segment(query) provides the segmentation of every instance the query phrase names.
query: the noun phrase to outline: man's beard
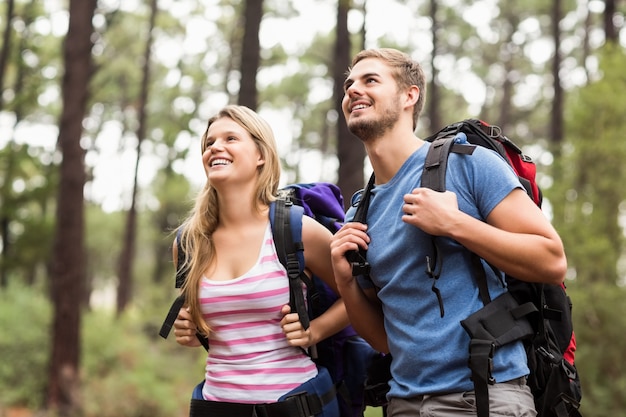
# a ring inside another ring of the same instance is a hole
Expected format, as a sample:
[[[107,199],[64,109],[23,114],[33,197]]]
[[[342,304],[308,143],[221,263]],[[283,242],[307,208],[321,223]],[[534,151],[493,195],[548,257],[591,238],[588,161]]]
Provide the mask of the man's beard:
[[[391,130],[399,119],[400,112],[398,107],[388,107],[381,117],[375,120],[369,119],[358,119],[354,120],[348,124],[349,131],[360,138],[363,142],[367,142],[382,136],[388,131]]]

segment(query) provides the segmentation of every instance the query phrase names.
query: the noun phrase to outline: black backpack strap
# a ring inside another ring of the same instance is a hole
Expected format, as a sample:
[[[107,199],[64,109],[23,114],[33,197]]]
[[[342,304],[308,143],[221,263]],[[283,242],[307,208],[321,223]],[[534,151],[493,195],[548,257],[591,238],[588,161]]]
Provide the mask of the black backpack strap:
[[[530,301],[520,306],[509,292],[505,292],[466,319],[461,321],[461,324],[471,338],[469,350],[469,366],[474,387],[478,417],[489,417],[489,398],[488,385],[496,383],[491,373],[493,366],[493,358],[496,348],[518,340],[528,339],[535,334],[525,315],[538,311]]]
[[[309,328],[309,322],[308,313],[301,284],[300,271],[301,273],[300,263],[298,259],[297,251],[303,251],[303,242],[294,242],[291,227],[291,210],[294,208],[292,203],[282,198],[278,198],[274,204],[274,220],[272,223],[272,230],[276,249],[279,260],[286,270],[289,279],[290,295],[290,304],[293,310],[299,314],[302,325],[305,330]]]
[[[183,268],[185,260],[185,253],[181,243],[182,235],[182,228],[179,228],[176,233],[175,242],[177,246],[177,258],[175,276],[175,288],[182,288],[185,282],[187,274],[186,268]],[[168,337],[179,311],[183,306],[185,302],[185,296],[181,293],[173,302],[166,316],[159,332],[159,335],[164,338]]]
[[[421,186],[441,192],[446,191],[445,182],[448,157],[451,152],[465,154],[472,154],[477,145],[461,144],[454,143],[454,135],[435,139],[432,143],[428,151],[426,158],[421,180]]]
[[[280,197],[270,206],[270,218],[274,242],[279,260],[286,270],[289,282],[291,312],[297,312],[302,326],[305,330],[309,328],[310,324],[309,314],[302,287],[303,282],[309,289],[314,285],[304,271],[303,243],[301,239],[302,219],[304,212],[303,208],[293,204],[288,198]],[[313,359],[317,358],[317,349],[314,345],[309,347],[308,353]],[[295,234],[299,239],[294,239]]]
[[[183,307],[185,302],[185,298],[184,294],[180,294],[174,301],[171,305],[165,319],[164,320],[160,329],[159,334],[162,338],[166,339],[169,335],[177,316],[179,311]]]
[[[476,282],[477,286],[479,290],[479,295],[484,306],[491,302],[491,298],[488,290],[488,286],[487,282],[486,273],[480,257],[472,252],[470,253],[472,265],[472,275]]]
[[[323,407],[336,399],[337,393],[334,385],[331,385],[329,389],[325,392],[320,394],[315,393],[301,392],[290,395],[283,400],[273,403],[255,406],[256,417],[307,417],[321,415],[323,411]]]
[[[350,251],[345,254],[352,267],[352,276],[368,276],[370,272],[370,266],[366,259],[367,250],[363,249],[359,249],[359,251]],[[367,214],[372,191],[375,181],[375,176],[373,172],[366,187],[362,192],[357,206],[353,221],[366,224],[367,220]]]
[[[175,279],[175,288],[182,288],[187,278],[187,267],[184,267],[185,261],[185,253],[181,242],[182,236],[182,229],[178,229],[175,240],[177,247],[177,257]],[[165,339],[168,337],[180,310],[185,305],[185,296],[182,292],[172,303],[158,334]],[[209,349],[208,339],[199,333],[195,334],[203,347],[207,350]]]

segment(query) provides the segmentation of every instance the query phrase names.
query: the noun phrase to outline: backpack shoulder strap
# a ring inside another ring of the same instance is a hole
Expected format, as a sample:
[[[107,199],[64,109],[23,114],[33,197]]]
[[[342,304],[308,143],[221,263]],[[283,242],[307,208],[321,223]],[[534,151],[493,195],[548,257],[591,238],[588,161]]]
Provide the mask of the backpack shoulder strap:
[[[183,267],[185,260],[185,253],[181,242],[182,236],[182,228],[179,228],[176,235],[175,242],[177,246],[177,255],[175,279],[175,288],[179,289],[183,287],[187,277],[187,268]],[[173,302],[162,324],[159,335],[165,339],[168,337],[171,330],[178,315],[179,310],[185,305],[185,296],[182,292]],[[197,337],[206,350],[209,348],[207,339],[198,333]]]
[[[356,208],[355,214],[353,218],[353,222],[367,223],[367,216],[372,189],[374,188],[375,178],[375,174],[372,173],[365,189],[361,191]],[[360,275],[369,276],[370,270],[370,266],[366,258],[368,252],[360,247],[358,251],[350,251],[346,253],[346,257],[351,264],[352,268],[352,275],[356,277]]]
[[[440,192],[446,191],[446,185],[445,181],[446,177],[448,157],[451,152],[466,154],[472,154],[477,145],[463,145],[455,143],[456,132],[451,136],[448,135],[440,138],[434,139],[427,153],[421,180],[421,186]],[[472,266],[476,280],[481,299],[485,305],[491,301],[487,285],[485,273],[479,257],[472,253]]]
[[[455,136],[445,136],[445,137],[434,139],[428,151],[425,162],[421,180],[421,186],[432,189],[442,193],[446,189],[445,182],[448,159],[450,152],[466,154],[472,154],[476,146],[467,144],[462,145],[455,143]]]
[[[290,304],[293,310],[299,314],[300,320],[304,329],[309,327],[309,317],[301,284],[304,275],[304,264],[302,234],[302,217],[304,212],[302,207],[295,205],[290,201],[283,197],[279,197],[275,202],[270,205],[270,219],[274,242],[279,260],[287,271],[289,281],[290,295]]]
[[[175,242],[177,246],[177,256],[175,278],[175,288],[180,288],[183,286],[187,276],[187,272],[183,266],[185,259],[184,249],[182,247],[181,238],[182,232],[182,228],[179,228],[176,235]],[[159,335],[164,338],[168,337],[179,311],[183,306],[185,302],[185,296],[181,293],[173,302],[162,324]]]

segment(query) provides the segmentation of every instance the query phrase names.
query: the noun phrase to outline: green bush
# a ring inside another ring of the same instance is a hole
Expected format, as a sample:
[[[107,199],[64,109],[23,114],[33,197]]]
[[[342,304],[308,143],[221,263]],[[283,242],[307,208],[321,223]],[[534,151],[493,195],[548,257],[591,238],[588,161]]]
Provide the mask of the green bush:
[[[41,289],[25,287],[18,285],[11,285],[0,292],[0,351],[2,355],[0,362],[0,408],[16,406],[38,409],[43,403],[44,394],[48,369],[49,345],[50,336],[47,330],[51,322],[51,307],[46,294]]]
[[[100,311],[86,314],[84,322],[83,377],[84,382],[83,387],[85,417],[159,417],[184,416],[188,415],[188,406],[192,388],[203,377],[202,351],[178,346],[172,339],[166,341],[158,337],[151,326],[145,327],[146,319],[139,314],[127,314],[120,318],[106,312]]]
[[[156,334],[155,324],[161,318],[147,318],[145,314],[134,312],[118,318],[114,313],[106,310],[96,310],[83,313],[82,328],[81,386],[85,417],[168,417],[188,415],[188,407],[191,390],[203,377],[204,358],[203,349],[191,349],[178,346],[172,338],[164,340]],[[44,405],[44,395],[47,383],[52,309],[46,294],[40,289],[14,285],[0,291],[0,351],[2,355],[0,362],[0,415],[5,408],[23,407],[39,411]]]

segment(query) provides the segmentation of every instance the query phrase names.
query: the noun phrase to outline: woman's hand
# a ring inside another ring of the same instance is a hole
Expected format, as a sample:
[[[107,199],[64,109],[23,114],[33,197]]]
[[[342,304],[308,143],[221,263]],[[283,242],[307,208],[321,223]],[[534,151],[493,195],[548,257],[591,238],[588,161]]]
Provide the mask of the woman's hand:
[[[197,329],[187,308],[180,308],[177,318],[174,323],[174,333],[176,337],[176,342],[183,346],[194,347],[200,346],[201,344],[196,335]]]
[[[314,344],[311,332],[311,328],[304,330],[297,313],[291,313],[291,309],[289,305],[282,306],[281,313],[284,315],[281,321],[281,326],[289,344],[291,346],[306,348]]]

